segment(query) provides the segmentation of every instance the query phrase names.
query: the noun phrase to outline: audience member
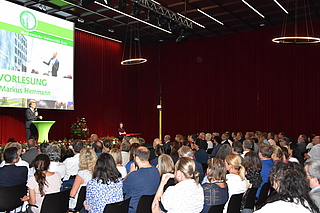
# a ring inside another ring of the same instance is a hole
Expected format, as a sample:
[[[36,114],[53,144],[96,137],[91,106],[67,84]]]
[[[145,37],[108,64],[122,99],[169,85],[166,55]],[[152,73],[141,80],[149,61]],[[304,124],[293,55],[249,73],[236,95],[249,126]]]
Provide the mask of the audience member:
[[[161,144],[161,140],[159,138],[155,138],[153,142],[153,146],[150,150],[150,160],[149,158],[150,161],[154,159],[156,157],[155,150],[158,144]]]
[[[174,172],[174,164],[172,159],[169,155],[165,154],[162,154],[159,158],[157,167],[159,171],[160,175],[160,179],[161,179],[163,175],[169,173],[173,174]],[[175,182],[173,178],[170,178],[164,187],[164,191],[170,186],[175,185]]]
[[[242,144],[244,140],[243,141],[243,136],[242,132],[237,132],[236,136],[235,141],[238,141]]]
[[[194,154],[196,161],[202,164],[203,163],[207,163],[208,158],[209,158],[207,153],[205,149],[207,144],[207,142],[203,140],[199,139],[197,139],[195,143],[193,143],[191,147],[197,151]]]
[[[92,144],[100,140],[99,139],[99,138],[97,134],[92,134],[89,139],[89,140],[91,143]]]
[[[226,156],[225,160],[226,168],[229,173],[229,174],[226,175],[226,181],[228,186],[228,190],[229,198],[233,195],[243,193],[247,190],[247,181],[245,178],[245,169],[241,164],[241,157],[238,155],[234,154],[230,154]],[[225,205],[224,210],[224,212],[227,212],[228,204],[229,200]]]
[[[130,153],[129,157],[129,161],[126,165],[125,167],[127,172],[128,173],[129,173],[131,164],[134,162],[134,157],[135,149],[141,146],[139,145],[141,144],[135,143],[134,143],[130,145],[130,150],[129,154]]]
[[[172,144],[170,155],[174,163],[175,164],[178,160],[179,158],[178,151],[180,147],[179,143],[175,141],[173,141]]]
[[[98,158],[100,156],[104,148],[104,145],[98,140],[99,141],[95,141],[92,145],[92,149],[93,148]],[[107,138],[106,140],[108,140]]]
[[[241,155],[243,151],[243,147],[242,143],[238,141],[234,141],[232,144],[232,153],[235,154],[239,155],[241,159],[241,163],[242,165],[243,159]]]
[[[199,183],[199,172],[196,172],[195,168],[195,164],[193,160],[187,157],[181,157],[178,161],[175,167],[175,171],[174,175],[170,173],[163,175],[160,185],[155,196],[154,200],[152,204],[152,213],[169,212],[199,213],[203,209],[204,199],[203,191]],[[164,193],[164,187],[167,182],[169,178],[174,178],[178,183],[174,186],[169,186]],[[161,204],[158,203],[161,202]]]
[[[260,173],[262,166],[261,160],[256,152],[251,150],[245,156],[243,161],[243,165],[245,169],[246,173],[245,177],[246,177],[248,184],[248,188],[242,199],[241,208],[242,209],[241,213],[252,213],[254,209],[250,209],[244,208],[245,206],[248,194],[248,189],[250,188],[254,188],[258,189],[260,186],[262,182],[262,178]]]
[[[183,140],[183,136],[181,134],[177,134],[175,137],[175,141],[179,143],[180,144],[182,144]]]
[[[29,139],[27,142],[28,150],[21,156],[22,160],[23,160],[29,163],[29,166],[30,168],[34,166],[32,164],[34,161],[35,157],[39,154],[39,150],[36,147],[36,141],[33,139]]]
[[[93,172],[97,161],[97,157],[95,151],[89,148],[85,148],[80,151],[79,162],[79,170],[75,178],[71,191],[70,190],[69,208],[74,209],[77,203],[78,195],[82,186],[87,186],[88,182],[93,179],[92,178]]]
[[[227,172],[225,164],[223,160],[221,159],[216,158],[212,158],[208,160],[207,176],[208,182],[203,184],[202,186],[204,193],[204,207],[202,211],[202,213],[207,213],[211,206],[214,205],[220,205],[226,203],[229,198],[228,193],[228,187],[226,181],[226,174]]]
[[[320,136],[315,136],[313,140],[313,146],[309,152],[305,154],[305,156],[307,160],[307,162],[316,160],[320,160]]]
[[[109,139],[105,139],[103,142],[103,148],[102,152],[105,153],[109,153],[110,152],[111,144],[111,140]]]
[[[222,145],[221,144],[222,140],[220,136],[215,136],[213,141],[215,145],[213,150],[212,152],[212,156],[215,157],[219,150]]]
[[[292,143],[290,143],[288,147],[288,155],[289,153],[288,161],[292,162],[301,163],[302,165],[303,161],[303,155],[301,152],[300,158],[298,158],[294,157],[295,149],[296,145],[295,145]]]
[[[259,213],[268,213],[272,212],[276,213],[287,212],[293,212],[306,213],[308,212],[319,213],[319,210],[308,194],[309,188],[306,174],[302,166],[296,163],[289,162],[288,164],[282,162],[278,162],[272,169],[269,176],[272,187],[276,190],[277,194],[268,200],[266,205],[256,212]]]
[[[169,140],[171,140],[171,136],[169,135],[165,135],[164,138],[164,144],[165,154],[166,154],[170,155],[172,144],[173,143]]]
[[[64,180],[69,180],[71,176],[72,180],[77,174],[79,170],[79,162],[80,152],[84,147],[83,143],[81,140],[77,139],[72,142],[73,152],[74,156],[69,158],[65,159],[63,163],[66,165],[66,174],[63,179]]]
[[[127,174],[126,168],[123,166],[122,165],[122,158],[120,150],[118,148],[115,148],[111,149],[110,153],[114,159],[116,166],[116,167],[121,174],[121,178],[124,178]]]
[[[113,158],[110,154],[106,153],[102,153],[99,157],[93,171],[93,179],[88,182],[86,192],[86,199],[84,205],[86,210],[90,213],[103,213],[106,204],[114,203],[123,201],[123,184],[120,173],[117,169]]]
[[[288,147],[288,146],[290,142],[289,138],[285,137],[282,137],[279,141],[279,145],[283,147]]]
[[[226,144],[225,144],[221,146],[218,152],[215,157],[218,158],[223,159],[221,160],[225,160],[225,158],[228,154],[232,154],[232,149],[230,145]]]
[[[49,143],[45,142],[43,144],[42,142],[39,146],[39,149],[40,153],[38,154],[46,154],[46,150],[49,145]]]
[[[224,144],[232,146],[230,145],[232,145],[232,141],[230,140],[229,139],[229,135],[225,133],[224,134],[223,133],[221,137],[222,141],[221,144],[224,145]]]
[[[308,162],[305,168],[307,174],[308,182],[309,180],[309,185],[311,189],[310,194],[311,199],[313,200],[319,209],[320,209],[320,161],[310,161],[312,162]]]
[[[212,135],[209,133],[207,133],[205,137],[207,144],[207,150],[206,150],[208,154],[211,154],[213,150],[214,146],[214,145],[211,139],[212,139]]]
[[[139,143],[141,146],[145,146],[145,139],[141,137],[138,138]]]
[[[253,140],[247,139],[243,141],[243,146],[242,144],[243,150],[243,154],[241,154],[241,157],[244,158],[246,153],[247,153],[251,150],[253,149]]]
[[[274,163],[275,164],[281,161],[284,162],[286,161],[285,155],[283,154],[282,150],[279,146],[275,145],[273,145],[272,147],[271,145],[273,152],[272,150],[272,154],[271,157]]]
[[[199,171],[199,179],[201,183],[204,177],[204,173],[203,169],[202,164],[196,161],[193,157],[193,152],[191,148],[187,146],[183,146],[178,150],[178,154],[179,158],[186,157],[187,157],[191,159],[195,162],[196,170],[198,173]]]
[[[4,166],[0,168],[0,188],[3,186],[10,186],[19,185],[27,182],[28,169],[24,166],[17,166],[16,164],[19,160],[19,156],[18,149],[15,147],[5,148],[3,155],[4,161]]]
[[[130,143],[126,141],[125,141],[121,143],[120,148],[122,159],[122,165],[125,166],[126,166],[126,165],[130,160],[130,156],[129,152],[130,148]]]
[[[268,141],[271,146],[274,145],[276,145],[276,142],[274,140],[274,133],[273,132],[269,132],[268,135]]]
[[[136,163],[131,165],[130,171],[127,176],[123,183],[123,189],[125,194],[125,199],[131,198],[129,206],[133,207],[129,209],[129,213],[135,213],[137,205],[139,200],[142,195],[151,195],[155,194],[159,185],[160,179],[159,171],[149,163],[150,153],[149,149],[145,147],[139,147],[135,150],[134,157],[134,162]]]
[[[32,211],[35,213],[40,213],[43,200],[45,195],[48,194],[55,193],[60,191],[61,183],[61,178],[59,173],[57,172],[49,172],[48,169],[50,164],[50,160],[47,154],[39,154],[35,159],[34,165],[35,171],[35,173],[33,177],[29,178],[27,185],[29,189],[29,197],[28,201],[31,206]]]
[[[259,149],[259,157],[261,160],[262,165],[261,172],[261,174],[260,172],[263,181],[257,191],[256,197],[259,197],[260,192],[261,188],[265,183],[269,182],[269,174],[274,164],[272,158],[271,160],[272,150],[272,146],[268,145],[263,143],[264,144],[260,144]]]
[[[160,155],[161,156],[164,152],[165,154],[164,148],[162,144],[158,144],[155,149],[155,158],[150,161],[150,163],[151,165],[156,167],[158,163],[158,159]]]
[[[129,141],[130,144],[137,143],[139,143],[141,145],[138,139],[134,137],[135,138],[131,138]]]
[[[50,163],[48,171],[51,172],[58,172],[62,178],[65,176],[66,172],[66,167],[64,164],[64,163],[59,162],[61,154],[61,150],[59,146],[54,144],[50,145],[49,145],[46,150],[50,160]]]

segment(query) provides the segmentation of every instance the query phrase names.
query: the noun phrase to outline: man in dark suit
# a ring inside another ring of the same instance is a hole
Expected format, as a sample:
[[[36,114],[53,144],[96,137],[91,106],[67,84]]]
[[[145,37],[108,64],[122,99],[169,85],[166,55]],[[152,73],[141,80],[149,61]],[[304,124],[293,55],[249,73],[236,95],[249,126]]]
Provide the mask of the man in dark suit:
[[[173,143],[169,140],[171,140],[171,136],[169,135],[165,135],[164,138],[164,143],[165,153],[169,155],[170,155],[172,144]]]
[[[57,53],[58,52],[54,52],[53,55],[53,57],[48,61],[50,62],[46,62],[44,61],[42,62],[49,66],[51,66],[52,77],[53,76],[57,77],[55,76],[57,76],[57,72],[59,68],[59,62],[57,58],[56,59]]]
[[[26,183],[27,180],[28,168],[24,166],[16,166],[15,163],[19,162],[19,158],[18,149],[15,147],[9,147],[11,148],[7,148],[4,152],[4,158],[5,164],[4,166],[0,168],[0,188],[3,186],[10,186],[19,185],[25,183]]]
[[[39,116],[37,111],[36,108],[36,103],[32,101],[28,103],[30,108],[27,109],[25,113],[25,117],[26,121],[25,120],[26,136],[26,140],[27,142],[30,138],[35,139],[36,135],[36,128],[34,124],[32,124],[32,121],[36,121],[37,120],[42,119],[42,116]]]
[[[23,154],[21,158],[25,161],[29,163],[29,167],[30,167],[34,166],[32,165],[35,158],[39,153],[39,150],[35,147],[36,143],[34,139],[30,139],[27,141],[27,145],[29,149]]]

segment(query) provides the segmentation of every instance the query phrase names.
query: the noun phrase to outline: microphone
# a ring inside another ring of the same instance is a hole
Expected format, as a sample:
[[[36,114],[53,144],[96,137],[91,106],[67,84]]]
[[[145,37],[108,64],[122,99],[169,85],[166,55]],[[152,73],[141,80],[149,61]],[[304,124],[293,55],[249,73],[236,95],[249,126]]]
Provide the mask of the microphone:
[[[36,109],[35,107],[34,112],[37,112],[37,108]]]

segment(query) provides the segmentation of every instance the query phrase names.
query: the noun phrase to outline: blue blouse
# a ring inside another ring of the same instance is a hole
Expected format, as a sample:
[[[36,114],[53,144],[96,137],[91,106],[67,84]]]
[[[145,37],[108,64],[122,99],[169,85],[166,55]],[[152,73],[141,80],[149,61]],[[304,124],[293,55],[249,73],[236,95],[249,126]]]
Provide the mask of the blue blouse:
[[[87,186],[86,197],[86,204],[90,206],[89,210],[87,211],[90,213],[103,213],[106,204],[112,203],[119,202],[123,201],[123,183],[121,179],[121,178],[118,179],[120,180],[116,183],[110,181],[106,182],[109,184],[104,184],[103,185],[102,180],[97,181],[97,179],[94,179],[89,182]]]
[[[220,205],[226,203],[229,197],[228,192],[228,186],[224,187],[226,188],[221,188],[221,187],[214,183],[206,183],[202,185],[202,187],[204,191],[204,207],[202,211],[202,213],[207,213],[212,205]]]

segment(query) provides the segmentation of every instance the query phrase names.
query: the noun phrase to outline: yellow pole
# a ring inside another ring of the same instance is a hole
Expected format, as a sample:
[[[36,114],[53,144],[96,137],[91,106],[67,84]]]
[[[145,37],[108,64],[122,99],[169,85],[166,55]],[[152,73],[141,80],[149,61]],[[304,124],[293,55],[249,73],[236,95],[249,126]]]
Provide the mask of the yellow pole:
[[[159,139],[162,140],[162,99],[160,96],[160,106],[161,108],[159,110]]]

